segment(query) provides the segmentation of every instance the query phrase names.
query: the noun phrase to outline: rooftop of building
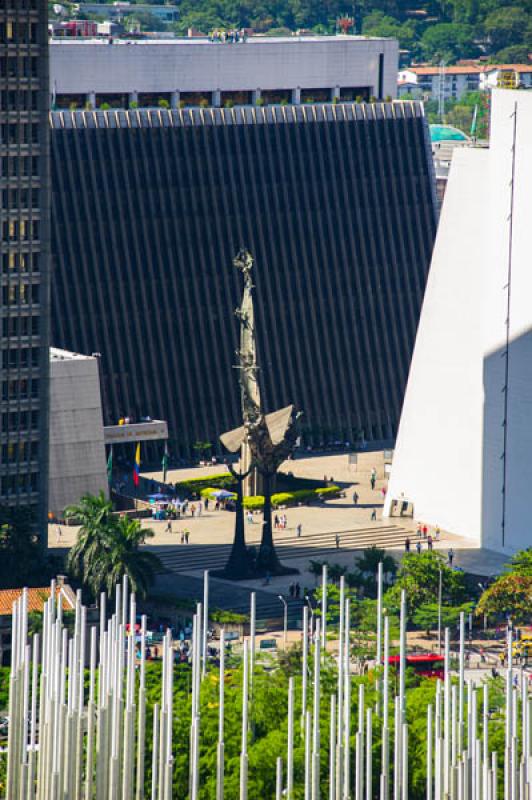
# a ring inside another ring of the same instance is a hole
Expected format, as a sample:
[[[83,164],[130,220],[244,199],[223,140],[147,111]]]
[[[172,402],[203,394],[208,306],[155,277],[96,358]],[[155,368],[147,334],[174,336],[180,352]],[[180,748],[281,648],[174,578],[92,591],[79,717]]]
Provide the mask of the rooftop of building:
[[[53,361],[81,360],[85,360],[90,359],[95,357],[93,356],[89,356],[68,351],[57,348],[51,347],[50,350],[50,360]]]
[[[232,108],[205,108],[161,109],[53,111],[50,114],[51,128],[56,129],[99,128],[154,128],[229,125],[250,125],[308,123],[357,120],[364,121],[419,117],[424,116],[423,106],[418,101],[402,101],[363,103],[351,102],[276,106],[236,106]]]
[[[178,37],[150,39],[139,39],[113,38],[113,46],[124,46],[131,45],[150,46],[184,46],[199,45],[236,48],[245,45],[291,44],[302,43],[310,44],[321,43],[334,43],[381,41],[395,41],[389,37],[376,37],[356,35],[297,35],[291,36],[268,36],[252,35],[237,43],[212,41],[208,36]],[[50,39],[51,46],[92,46],[99,45],[109,47],[109,39],[100,37],[59,37]]]
[[[24,591],[27,593],[27,604],[29,612],[42,612],[44,605],[51,595],[51,586],[46,587],[6,589],[0,591],[0,616],[11,616],[14,603],[21,598]],[[76,602],[76,596],[69,584],[59,583],[56,586],[56,598],[60,596],[64,608],[71,610],[75,608]]]
[[[511,70],[517,72],[532,72],[532,64],[497,64],[475,65],[470,65],[447,66],[443,70],[446,75],[475,74],[480,74],[492,72],[499,70]],[[411,72],[417,75],[439,75],[443,69],[439,66],[410,66],[402,69],[401,72]]]

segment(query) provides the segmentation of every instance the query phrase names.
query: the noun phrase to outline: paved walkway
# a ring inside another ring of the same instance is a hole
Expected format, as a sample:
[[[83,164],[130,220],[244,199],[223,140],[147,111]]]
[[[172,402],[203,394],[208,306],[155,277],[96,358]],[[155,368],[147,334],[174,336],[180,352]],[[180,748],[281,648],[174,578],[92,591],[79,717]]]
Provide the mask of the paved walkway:
[[[359,483],[355,466],[349,464],[347,454],[304,458],[284,463],[283,468],[301,476],[333,479],[345,488],[346,497],[331,500],[318,506],[304,506],[286,509],[287,530],[274,532],[274,538],[283,561],[300,570],[299,581],[302,586],[313,586],[315,579],[308,571],[310,560],[325,559],[332,563],[354,567],[354,558],[364,548],[374,544],[385,548],[398,558],[404,553],[404,539],[409,534],[414,547],[416,522],[407,518],[381,519],[383,481],[378,481],[373,492],[366,477]],[[156,532],[149,544],[162,558],[165,564],[173,573],[200,577],[205,568],[218,568],[225,563],[233,537],[234,513],[210,510],[197,517],[172,522],[172,533],[166,532],[167,522],[146,520],[142,523]],[[441,541],[433,545],[446,553],[451,546],[455,552],[454,564],[479,575],[497,574],[508,558],[486,550],[479,550],[471,541],[442,531]],[[49,547],[64,548],[72,546],[77,534],[76,527],[51,525],[49,531]],[[223,464],[206,467],[170,471],[167,478],[173,482],[189,478],[224,472]],[[287,591],[287,578],[274,578],[267,587],[262,581],[243,582],[238,585],[276,593]],[[254,515],[254,524],[246,524],[246,536],[250,545],[260,540],[262,514]],[[190,545],[180,545],[180,532],[186,528],[190,531]],[[161,472],[145,473],[156,480],[162,478]],[[296,537],[296,526],[302,525],[302,537]],[[377,513],[376,522],[370,519],[374,507]],[[359,494],[357,505],[353,501],[354,490]]]

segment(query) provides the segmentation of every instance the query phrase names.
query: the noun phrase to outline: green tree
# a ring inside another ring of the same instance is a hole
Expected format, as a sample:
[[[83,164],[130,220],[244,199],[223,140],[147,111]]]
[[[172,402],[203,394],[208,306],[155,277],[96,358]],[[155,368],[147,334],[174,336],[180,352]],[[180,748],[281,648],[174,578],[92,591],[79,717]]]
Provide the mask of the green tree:
[[[397,564],[395,560],[392,556],[387,555],[385,550],[374,546],[364,549],[362,556],[355,558],[355,573],[351,573],[348,580],[350,585],[363,587],[365,596],[370,597],[376,597],[378,592],[377,577],[379,563],[383,563],[383,584],[386,589],[393,581],[393,579],[397,572]]]
[[[415,625],[425,631],[427,635],[438,627],[439,613],[439,608],[437,603],[428,603],[422,605],[414,611],[412,619]],[[442,606],[441,610],[442,628],[452,628],[458,624],[461,611],[467,616],[473,610],[473,603],[469,602],[458,606]]]
[[[532,576],[524,576],[516,574],[507,574],[500,577],[483,592],[476,609],[476,616],[486,615],[511,616],[513,620],[520,623],[530,619],[530,610],[532,603]]]
[[[526,12],[523,8],[516,6],[506,6],[489,13],[484,21],[484,30],[489,39],[490,43],[492,49],[498,51],[510,46],[522,43],[527,32],[530,28],[530,14]]]
[[[132,589],[141,596],[145,595],[160,565],[159,559],[152,552],[139,550],[140,545],[153,536],[153,531],[142,527],[139,521],[124,516],[119,518],[113,517],[111,504],[102,492],[97,496],[85,495],[77,505],[69,507],[66,511],[67,518],[76,520],[81,523],[77,541],[69,552],[67,564],[71,574],[80,580],[85,587],[96,597],[100,591],[105,590],[111,593],[116,583],[120,581],[125,573],[129,576]]]
[[[448,64],[453,63],[460,58],[478,54],[478,49],[472,45],[473,31],[471,27],[466,25],[453,23],[439,23],[426,28],[421,40],[422,49],[425,57],[433,63],[443,61]]]
[[[506,574],[511,574],[518,575],[522,577],[532,577],[532,547],[516,552],[512,557],[510,561],[506,566],[505,571]]]
[[[33,586],[46,585],[53,576],[60,568],[60,560],[46,556],[39,542],[36,530],[34,516],[29,508],[14,508],[0,505],[0,585],[4,588],[15,588],[24,585]]]
[[[513,64],[520,63],[528,63],[529,54],[531,49],[531,44],[524,43],[522,44],[517,44],[504,48],[493,55],[489,60],[493,63]]]
[[[77,504],[68,506],[65,510],[65,518],[80,525],[77,540],[70,550],[67,559],[67,568],[71,575],[82,580],[92,564],[97,558],[99,549],[104,546],[105,531],[108,527],[112,510],[112,505],[102,491],[96,496],[88,494],[83,496]]]
[[[364,17],[362,25],[362,33],[367,36],[386,37],[394,38],[398,39],[401,48],[411,51],[416,51],[417,47],[417,35],[414,23],[410,21],[401,23],[398,19],[387,15],[381,10],[375,9]]]
[[[451,603],[459,603],[465,601],[465,583],[464,574],[451,569],[446,563],[442,554],[436,551],[427,551],[419,553],[411,553],[404,556],[399,569],[395,585],[385,595],[384,602],[388,607],[397,609],[400,604],[400,597],[402,588],[406,591],[409,613],[414,611],[421,605],[437,601],[439,588],[440,572],[442,577],[442,594],[444,602]]]

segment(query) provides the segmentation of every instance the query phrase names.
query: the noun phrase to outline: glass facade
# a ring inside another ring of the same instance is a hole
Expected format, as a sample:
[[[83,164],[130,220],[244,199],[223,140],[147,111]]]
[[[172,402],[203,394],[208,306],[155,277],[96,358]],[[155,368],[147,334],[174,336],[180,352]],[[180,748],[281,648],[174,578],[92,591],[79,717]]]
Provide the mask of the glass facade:
[[[313,446],[365,439],[371,441],[392,440],[397,429],[435,232],[434,186],[427,124],[420,107],[412,103],[341,104],[123,112],[52,112],[53,249],[54,253],[53,345],[82,353],[101,352],[104,411],[108,424],[122,416],[168,419],[173,453],[190,454],[196,441],[217,443],[219,434],[240,424],[240,401],[234,365],[239,333],[234,313],[242,290],[232,262],[241,245],[249,248],[255,259],[257,333],[262,397],[268,411],[293,403],[303,411],[303,441]]]
[[[48,399],[48,321],[49,167],[47,4],[45,0],[8,0],[0,5],[0,415],[0,504],[32,507],[40,534],[44,536],[47,511],[48,441],[47,429]]]

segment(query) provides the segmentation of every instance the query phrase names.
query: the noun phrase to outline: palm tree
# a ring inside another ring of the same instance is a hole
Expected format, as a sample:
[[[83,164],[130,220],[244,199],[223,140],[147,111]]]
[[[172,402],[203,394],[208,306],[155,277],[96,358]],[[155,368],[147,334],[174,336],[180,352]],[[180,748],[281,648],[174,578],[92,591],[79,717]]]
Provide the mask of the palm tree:
[[[394,575],[397,571],[397,565],[393,557],[386,554],[385,550],[374,546],[364,549],[362,556],[355,559],[355,564],[358,570],[363,573],[377,574],[379,562],[383,562],[383,575]]]
[[[161,567],[160,561],[153,553],[138,549],[146,540],[153,537],[154,533],[151,529],[143,528],[138,520],[123,517],[117,518],[112,516],[112,506],[102,492],[97,496],[85,495],[77,505],[69,507],[66,511],[66,517],[81,522],[78,540],[69,552],[67,566],[72,575],[79,578],[95,597],[103,590],[112,593],[117,582],[121,580],[124,574],[128,575],[132,590],[141,596],[145,595],[157,572]]]
[[[77,540],[70,550],[67,559],[67,568],[70,574],[84,582],[84,576],[86,571],[97,557],[103,545],[108,525],[111,518],[112,505],[101,491],[97,496],[86,494],[80,499],[79,503],[68,506],[65,510],[65,518],[81,524]]]
[[[391,584],[397,571],[397,565],[393,557],[386,554],[385,550],[374,546],[364,549],[362,556],[355,559],[355,564],[357,572],[353,575],[359,576],[363,583],[366,595],[374,598],[377,594],[377,578],[378,566],[382,561],[383,569],[383,583],[387,585]]]
[[[132,589],[137,595],[145,596],[156,575],[162,568],[159,558],[153,553],[147,550],[140,550],[140,545],[145,543],[146,539],[152,538],[155,534],[151,529],[143,528],[138,520],[125,517],[121,517],[109,526],[104,547],[94,563],[89,577],[93,590],[105,588],[110,595],[116,585],[126,573]]]

